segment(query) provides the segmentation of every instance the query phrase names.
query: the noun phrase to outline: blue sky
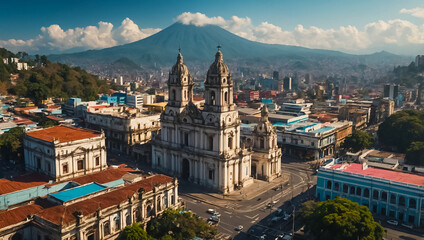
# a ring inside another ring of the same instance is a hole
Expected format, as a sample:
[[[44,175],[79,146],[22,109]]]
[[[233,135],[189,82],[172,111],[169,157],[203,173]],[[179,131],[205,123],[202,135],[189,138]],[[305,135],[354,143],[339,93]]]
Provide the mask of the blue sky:
[[[181,13],[203,14],[203,16],[185,15],[186,24],[196,24],[207,19],[207,24],[217,24],[238,35],[256,41],[304,46],[314,48],[324,48],[356,53],[364,53],[385,50],[401,54],[412,54],[417,51],[424,53],[424,39],[418,35],[424,33],[424,0],[310,0],[267,0],[263,1],[243,0],[221,0],[207,1],[199,0],[177,1],[107,1],[53,0],[25,1],[9,1],[3,0],[1,4],[3,10],[0,16],[0,45],[14,50],[25,50],[31,52],[56,52],[108,47],[141,39],[170,25],[177,20],[182,22]],[[242,26],[236,26],[240,22],[230,22],[234,16],[243,20]],[[136,30],[136,25],[141,32],[133,32],[133,36],[122,36],[130,31]],[[101,41],[96,42],[94,34],[103,34]],[[396,35],[396,31],[401,33],[413,35],[408,37]],[[101,30],[97,31],[92,28],[86,29],[87,26],[93,26]],[[107,23],[100,27],[99,22]],[[343,44],[349,38],[351,42]],[[371,33],[370,29],[378,34]],[[79,31],[78,36],[74,35]],[[62,34],[62,30],[67,34]]]

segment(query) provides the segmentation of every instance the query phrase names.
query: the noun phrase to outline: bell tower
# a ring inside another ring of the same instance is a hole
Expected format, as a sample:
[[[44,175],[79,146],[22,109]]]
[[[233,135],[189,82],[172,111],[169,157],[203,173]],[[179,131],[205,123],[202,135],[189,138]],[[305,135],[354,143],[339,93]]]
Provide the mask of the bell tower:
[[[190,102],[192,101],[193,97],[193,87],[194,83],[189,71],[187,67],[183,62],[183,58],[180,48],[179,51],[176,64],[173,66],[171,71],[169,74],[168,84],[169,96],[167,108],[175,110],[179,112]]]
[[[205,84],[205,111],[212,112],[227,112],[235,109],[235,106],[233,102],[233,83],[231,79],[231,75],[228,67],[224,62],[222,53],[220,50],[221,46],[218,46],[218,50],[215,56],[215,61],[211,65],[207,73]]]

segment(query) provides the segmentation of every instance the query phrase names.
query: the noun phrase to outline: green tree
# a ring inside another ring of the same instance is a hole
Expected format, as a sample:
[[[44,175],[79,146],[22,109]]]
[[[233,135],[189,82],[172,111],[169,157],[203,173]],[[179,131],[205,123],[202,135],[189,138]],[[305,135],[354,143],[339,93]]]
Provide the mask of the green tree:
[[[22,141],[24,133],[24,128],[20,127],[15,127],[6,132],[1,135],[0,136],[0,152],[3,160],[11,160],[20,161],[23,157],[23,148]]]
[[[118,239],[121,240],[154,240],[156,239],[148,235],[146,231],[137,223],[133,223],[132,225],[128,226],[125,227],[123,231],[120,235]]]
[[[335,199],[317,203],[316,206],[310,204],[309,206],[304,206],[308,210],[301,209],[301,219],[305,225],[305,231],[311,234],[318,240],[325,240],[329,239],[338,240],[355,240],[360,239],[375,240],[379,240],[383,238],[384,229],[379,223],[375,222],[369,210],[366,206],[362,206],[349,200],[344,198],[336,197]]]
[[[415,110],[403,110],[405,111],[400,111],[392,115],[383,122],[379,127],[378,131],[377,131],[379,142],[387,146],[392,146],[396,147],[399,151],[404,152],[409,148],[412,142],[420,141],[424,141],[424,112]]]
[[[196,237],[208,239],[213,239],[217,232],[216,228],[209,225],[203,220],[196,215],[190,212],[181,212],[178,210],[167,209],[161,216],[152,220],[148,223],[147,230],[148,234],[158,239],[175,239],[179,240],[188,239],[192,239]]]
[[[348,151],[351,151],[356,152],[372,146],[374,141],[374,137],[373,137],[367,133],[362,131],[354,131],[351,135],[347,136],[344,141],[341,145],[341,147]]]
[[[422,141],[418,141],[416,142],[412,142],[410,146],[407,151],[406,156],[406,160],[408,164],[416,165],[420,166],[424,166],[424,142]]]

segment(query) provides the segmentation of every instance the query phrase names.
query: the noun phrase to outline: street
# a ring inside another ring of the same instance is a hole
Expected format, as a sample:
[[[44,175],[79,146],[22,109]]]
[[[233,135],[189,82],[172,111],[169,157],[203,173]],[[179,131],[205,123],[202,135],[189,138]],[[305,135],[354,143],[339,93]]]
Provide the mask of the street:
[[[186,207],[205,219],[209,218],[211,214],[207,213],[207,209],[214,208],[221,214],[220,222],[218,227],[219,235],[224,238],[233,237],[236,239],[244,239],[248,238],[255,239],[259,238],[264,235],[264,239],[273,239],[281,233],[288,233],[292,231],[292,217],[285,221],[281,219],[273,224],[271,220],[273,216],[277,216],[277,209],[282,208],[282,213],[292,214],[293,208],[290,200],[293,198],[293,205],[298,208],[302,202],[312,199],[315,191],[313,187],[316,182],[316,176],[313,175],[307,163],[297,162],[282,163],[283,174],[291,176],[288,184],[282,189],[269,189],[264,193],[250,200],[236,201],[230,201],[225,205],[218,205],[212,201],[205,201],[191,198],[189,193],[193,191],[193,184],[186,182],[180,182],[180,196],[186,201]],[[234,229],[239,225],[243,225],[243,230],[238,232]],[[267,204],[273,201],[278,202],[272,207],[267,207]]]

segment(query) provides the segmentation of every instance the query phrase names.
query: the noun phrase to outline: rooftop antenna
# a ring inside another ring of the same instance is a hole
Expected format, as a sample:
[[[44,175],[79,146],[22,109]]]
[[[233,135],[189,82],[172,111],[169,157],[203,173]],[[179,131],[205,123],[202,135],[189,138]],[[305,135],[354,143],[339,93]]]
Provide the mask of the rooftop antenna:
[[[219,43],[217,47],[218,49],[219,50],[222,48],[220,44]]]
[[[180,54],[181,52],[181,48],[179,44],[179,49],[178,50]]]

